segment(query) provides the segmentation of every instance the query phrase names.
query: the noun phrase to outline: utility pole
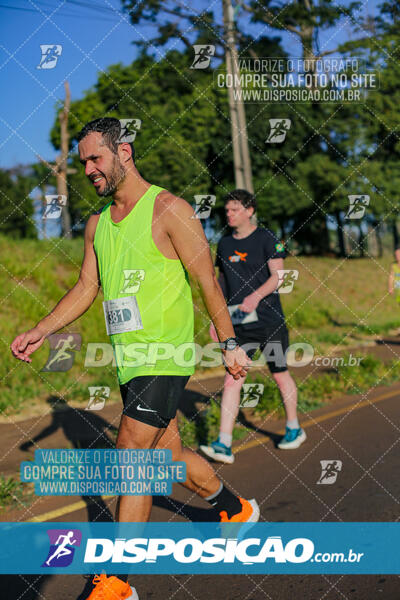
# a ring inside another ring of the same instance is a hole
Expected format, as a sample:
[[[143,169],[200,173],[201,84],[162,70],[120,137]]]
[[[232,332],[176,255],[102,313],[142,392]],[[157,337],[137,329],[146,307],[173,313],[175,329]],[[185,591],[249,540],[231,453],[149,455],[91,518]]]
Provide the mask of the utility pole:
[[[68,81],[64,81],[65,95],[64,107],[60,111],[58,117],[60,122],[61,142],[61,151],[55,160],[55,164],[51,164],[41,158],[40,159],[53,173],[56,177],[57,194],[66,197],[67,203],[62,207],[61,216],[61,226],[63,238],[72,239],[71,222],[68,201],[67,174],[76,173],[76,169],[69,168],[67,164],[69,148],[68,120],[71,100],[70,89]]]
[[[223,14],[225,35],[226,51],[226,62],[227,74],[232,76],[233,80],[234,86],[228,86],[228,94],[230,115],[234,165],[235,183],[236,187],[254,193],[252,178],[245,112],[244,105],[241,93],[240,76],[238,57],[235,40],[234,17],[231,0],[223,0]],[[237,98],[234,97],[236,92]]]
[[[67,201],[66,205],[62,207],[61,218],[62,233],[64,237],[68,239],[72,238],[71,225],[71,219],[69,211],[67,187],[67,163],[69,147],[68,120],[70,105],[70,88],[68,83],[66,80],[64,84],[65,90],[65,100],[63,109],[59,112],[59,116],[61,133],[61,154],[56,158],[57,180],[57,193],[66,197]]]

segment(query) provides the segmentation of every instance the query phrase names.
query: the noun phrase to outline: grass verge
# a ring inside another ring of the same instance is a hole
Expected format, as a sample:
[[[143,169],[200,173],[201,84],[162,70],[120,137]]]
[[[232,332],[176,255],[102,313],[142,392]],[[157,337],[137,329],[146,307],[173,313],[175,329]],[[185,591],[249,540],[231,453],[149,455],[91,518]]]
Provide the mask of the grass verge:
[[[13,477],[6,477],[0,474],[0,511],[4,510],[11,505],[15,504],[20,507],[28,505],[32,499],[33,494],[32,490],[30,490],[28,485],[21,482]]]
[[[400,379],[400,361],[393,361],[386,363],[371,355],[365,354],[358,367],[338,367],[334,372],[308,378],[298,383],[298,411],[300,415],[320,407],[339,396],[355,394],[361,394],[375,387],[392,384]],[[182,416],[180,420],[180,429],[183,445],[194,447],[200,443],[208,443],[218,437],[220,414],[220,397],[216,400],[212,399],[197,421],[190,421]],[[268,414],[280,419],[285,415],[278,388],[272,380],[259,374],[249,376],[245,382],[263,384],[264,388],[263,393],[257,405],[251,409],[246,409],[246,418],[251,421],[264,417]],[[233,433],[233,439],[240,439],[246,435],[248,430],[244,426],[237,425]],[[344,364],[348,363],[349,355],[344,355]]]

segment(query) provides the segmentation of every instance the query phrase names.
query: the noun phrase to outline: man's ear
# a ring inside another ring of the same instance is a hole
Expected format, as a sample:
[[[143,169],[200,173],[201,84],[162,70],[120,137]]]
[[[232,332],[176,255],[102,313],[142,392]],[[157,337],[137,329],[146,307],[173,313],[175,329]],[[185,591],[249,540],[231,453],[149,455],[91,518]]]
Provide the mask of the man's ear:
[[[122,163],[125,163],[129,161],[132,157],[132,149],[129,143],[127,142],[122,142],[118,144],[118,151],[119,157]]]

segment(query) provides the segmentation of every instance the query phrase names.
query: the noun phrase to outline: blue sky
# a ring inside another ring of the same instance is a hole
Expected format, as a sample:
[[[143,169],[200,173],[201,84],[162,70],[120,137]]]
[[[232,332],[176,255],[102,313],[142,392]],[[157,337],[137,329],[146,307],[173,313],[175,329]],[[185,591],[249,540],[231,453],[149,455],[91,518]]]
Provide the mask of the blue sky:
[[[17,164],[35,162],[37,153],[49,160],[54,160],[55,152],[49,140],[49,132],[54,121],[56,101],[64,98],[64,80],[68,79],[71,89],[72,100],[80,98],[83,92],[95,84],[99,72],[114,63],[130,64],[138,52],[131,40],[148,38],[153,30],[148,26],[133,27],[122,12],[120,0],[0,0],[0,113],[0,167],[11,167]],[[344,19],[338,28],[325,32],[319,43],[328,50],[351,36],[352,27]],[[41,57],[40,44],[62,44],[62,53],[54,69],[37,69]],[[284,33],[283,38],[285,49],[293,56],[299,56],[300,48],[298,41],[291,35]],[[379,0],[367,0],[363,3],[362,16],[374,13]],[[198,10],[209,3],[202,0],[186,0]],[[260,32],[262,27],[251,26],[254,32]],[[215,0],[215,5],[223,4],[219,0]]]

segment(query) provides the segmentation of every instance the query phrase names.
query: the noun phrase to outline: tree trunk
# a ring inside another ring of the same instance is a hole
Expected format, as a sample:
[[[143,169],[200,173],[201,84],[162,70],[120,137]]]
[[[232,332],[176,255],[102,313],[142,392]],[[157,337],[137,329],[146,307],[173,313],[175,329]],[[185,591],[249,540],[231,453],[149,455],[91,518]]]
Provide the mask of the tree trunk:
[[[393,236],[394,250],[398,249],[400,247],[399,242],[399,236],[397,228],[397,223],[395,218],[392,222],[392,232]]]
[[[223,0],[223,14],[226,49],[225,49],[227,73],[233,76],[236,81],[234,90],[230,85],[228,88],[228,94],[231,122],[231,130],[234,162],[235,180],[236,188],[245,189],[250,193],[254,193],[252,177],[251,163],[249,150],[245,110],[240,88],[239,78],[240,72],[238,64],[238,55],[236,47],[235,32],[235,28],[233,20],[233,11],[231,0]],[[239,95],[235,99],[235,93]]]
[[[298,214],[294,220],[293,231],[293,237],[299,245],[301,249],[301,253],[322,256],[327,255],[330,251],[329,231],[326,224],[326,220],[325,216],[321,216],[315,217],[314,211],[307,210]]]
[[[379,221],[374,224],[375,226],[375,232],[377,247],[378,252],[378,256],[380,259],[383,255],[383,248],[381,236],[381,224]]]
[[[72,238],[71,222],[68,199],[67,178],[67,165],[69,145],[68,123],[68,119],[70,107],[70,91],[68,82],[64,82],[66,96],[64,106],[64,108],[60,111],[59,116],[61,132],[61,154],[56,158],[57,170],[57,194],[66,198],[66,204],[62,207],[61,218],[62,233],[65,238],[70,239]]]
[[[346,251],[345,246],[343,231],[343,223],[341,215],[339,210],[338,210],[334,212],[336,213],[335,214],[337,225],[337,233],[339,252],[339,256],[342,257],[346,257],[347,255]]]
[[[359,232],[359,237],[358,241],[360,253],[360,257],[363,258],[364,258],[365,254],[365,237],[364,233],[362,229],[361,222],[358,226]]]

